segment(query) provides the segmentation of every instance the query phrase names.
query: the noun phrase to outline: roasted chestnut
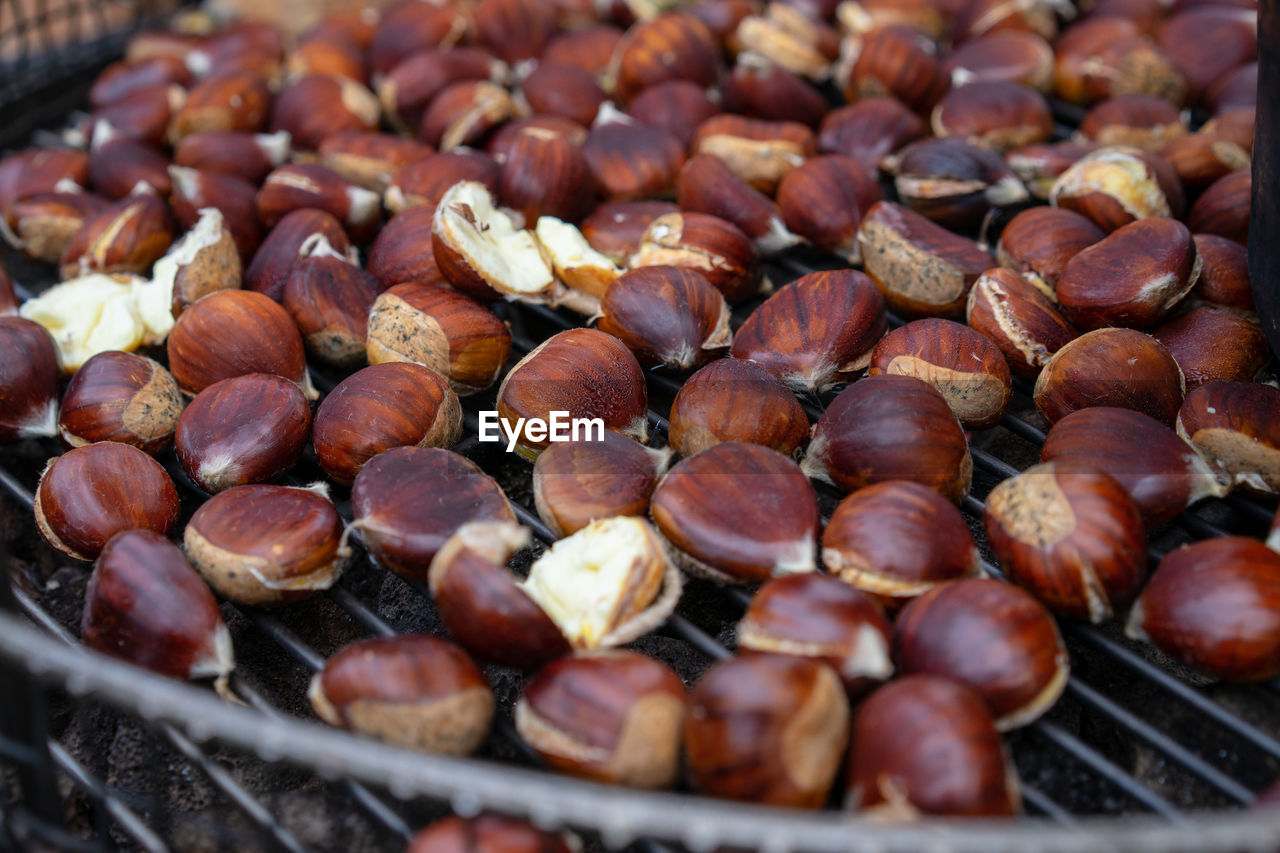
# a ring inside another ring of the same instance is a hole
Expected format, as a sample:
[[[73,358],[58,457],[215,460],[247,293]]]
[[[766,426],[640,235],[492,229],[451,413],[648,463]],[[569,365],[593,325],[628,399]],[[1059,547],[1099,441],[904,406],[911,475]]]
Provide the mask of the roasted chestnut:
[[[1170,552],[1161,562],[1131,611],[1126,633],[1134,639],[1147,639],[1167,654],[1215,678],[1233,681],[1261,681],[1280,675],[1280,555],[1255,540],[1237,536],[1226,536],[1193,543]]]
[[[816,494],[793,461],[779,453],[762,446],[735,441],[717,443],[675,465],[659,483],[653,495],[651,509],[653,519],[684,569],[726,583],[751,583],[782,574],[814,571],[819,517]]]
[[[371,638],[351,644],[334,655],[312,679],[308,695],[314,712],[325,722],[378,738],[394,745],[450,755],[468,755],[478,747],[487,735],[494,708],[494,697],[482,671],[460,648],[441,638],[422,634]]]
[[[1031,723],[1052,707],[1065,689],[1070,669],[1068,654],[1053,617],[1034,597],[1014,585],[986,578],[973,578],[939,584],[908,604],[895,621],[895,659],[903,674],[925,673],[952,679],[977,691],[988,704],[998,729],[1007,730]]]
[[[884,301],[869,278],[853,269],[809,273],[785,286],[752,312],[735,336],[731,352],[734,357],[755,362],[778,377],[792,390],[813,393],[827,390],[834,385],[852,378],[868,365],[872,349],[884,334],[887,324]]]
[[[115,534],[125,530],[142,529],[166,535],[178,521],[179,505],[177,492],[167,473],[155,460],[137,448],[117,442],[106,441],[80,447],[50,459],[41,475],[34,499],[35,520],[41,535],[54,548],[75,559],[93,561]]]
[[[109,351],[91,357],[76,373],[68,385],[58,419],[59,434],[68,446],[74,447],[105,440],[125,442],[154,455],[170,447],[183,407],[183,400],[175,381],[168,371],[154,360],[130,353]]]
[[[178,548],[161,535],[147,529],[124,530],[112,538],[99,554],[85,592],[85,605],[81,622],[81,640],[87,647],[121,658],[165,675],[181,679],[223,678],[235,668],[231,637],[214,598]]]
[[[519,581],[504,564],[511,554],[528,544],[528,530],[505,522],[478,522],[464,525],[445,543],[430,566],[429,581],[443,621],[463,646],[484,659],[510,666],[533,666],[572,650],[606,649],[628,643],[656,627],[672,613],[683,588],[679,573],[668,563],[661,539],[646,520],[623,516],[596,521],[556,543],[532,564],[527,579]]]
[[[340,368],[350,368],[365,362],[367,318],[379,287],[379,282],[332,247],[323,235],[316,235],[304,241],[286,280],[281,301],[302,334],[307,351],[323,363]]]
[[[595,520],[619,516],[647,516],[651,497],[659,478],[670,463],[671,451],[651,449],[619,433],[605,430],[598,440],[582,440],[551,444],[538,458],[533,470],[532,491],[538,515],[559,538],[577,532]]]
[[[1104,239],[1106,233],[1090,220],[1078,213],[1062,208],[1040,206],[1021,211],[1010,220],[1001,233],[996,254],[999,265],[1018,274],[1052,300],[1056,300],[1056,288],[1060,277],[1070,261],[1080,252]]]
[[[1141,513],[1124,488],[1109,474],[1060,462],[1040,464],[1000,483],[988,496],[983,518],[989,543],[1008,576],[1060,615],[1097,622],[1103,621],[1134,598],[1146,577],[1146,545]]]
[[[1150,216],[1181,217],[1185,203],[1181,185],[1174,170],[1156,155],[1137,149],[1109,145],[1084,155],[1056,178],[1049,195],[1050,204],[1080,213],[1108,232],[1134,221]]]
[[[1077,336],[1075,329],[1060,313],[1052,300],[1041,291],[1007,269],[999,268],[986,271],[975,283],[970,293],[966,310],[967,323],[975,330],[993,342],[999,348],[1012,372],[1020,376],[1034,377],[1056,352]]]
[[[282,302],[285,287],[290,272],[298,259],[303,243],[317,235],[323,236],[332,248],[354,263],[357,257],[341,223],[332,214],[313,208],[304,208],[287,213],[270,231],[244,271],[244,289],[260,292],[278,302]]]
[[[1191,289],[1199,276],[1201,266],[1190,231],[1180,221],[1153,215],[1122,226],[1098,242],[1079,251],[1067,262],[1056,283],[1055,292],[1063,313],[1077,328],[1085,331],[1109,326],[1150,328],[1168,316]]]
[[[800,656],[753,655],[728,659],[712,665],[689,694],[689,711],[684,724],[684,745],[693,786],[712,796],[772,805],[817,808],[824,803],[834,781],[849,734],[849,707],[842,684],[832,667]]]
[[[345,541],[343,524],[323,485],[307,488],[266,485],[247,485],[224,490],[203,504],[193,515],[184,532],[183,546],[192,564],[218,593],[238,603],[249,605],[269,605],[296,600],[335,584],[352,554]]]
[[[1107,472],[1128,492],[1140,509],[1146,527],[1151,530],[1168,521],[1181,510],[1205,497],[1225,495],[1226,488],[1206,462],[1167,426],[1140,412],[1107,406],[1096,406],[1069,413],[1049,430],[1041,455],[1043,462],[1061,461]]]
[[[327,474],[339,483],[350,484],[370,458],[387,449],[400,446],[449,447],[457,441],[461,432],[462,414],[457,396],[437,373],[417,364],[392,362],[365,368],[344,379],[325,397],[316,413],[313,429],[313,441],[317,459]]]
[[[852,158],[836,155],[811,157],[785,176],[778,187],[777,202],[787,228],[820,249],[840,256],[853,263],[861,263],[857,234],[863,212],[882,198],[882,191],[871,170]]]
[[[828,664],[838,673],[851,696],[859,694],[893,675],[890,644],[890,627],[880,607],[873,598],[831,576],[814,572],[775,578],[764,583],[757,592],[737,628],[738,650],[811,658]]]
[[[434,557],[446,540],[466,522],[482,520],[514,521],[513,511],[498,485],[467,458],[439,448],[401,447],[385,450],[367,462],[353,481],[351,499],[355,519],[351,527],[381,565],[406,576],[424,579]]]
[[[585,431],[612,429],[642,441],[647,438],[647,390],[641,366],[623,343],[611,335],[593,329],[571,329],[554,335],[529,353],[508,372],[498,390],[497,411],[502,430],[523,455],[533,457],[550,443],[553,412],[565,412],[564,417],[581,424],[583,418],[592,421]]]
[[[216,382],[197,394],[179,417],[174,439],[178,459],[188,477],[203,490],[213,493],[233,486],[269,481],[283,474],[296,462],[307,442],[311,426],[311,414],[308,402],[296,384],[273,374],[253,373]]]
[[[983,697],[971,688],[946,678],[916,673],[895,680],[874,692],[857,710],[850,744],[847,782],[848,808],[881,812],[898,818],[925,815],[972,816],[1011,816],[1021,810],[1018,779]]]
[[[547,300],[556,282],[552,270],[532,232],[516,228],[509,217],[497,208],[488,189],[475,181],[461,181],[447,190],[437,206],[432,226],[432,236],[435,258],[440,271],[451,285],[470,296],[487,301],[501,297],[539,301]]]
[[[550,662],[528,682],[514,712],[515,727],[521,738],[555,769],[593,780],[642,788],[666,787],[675,781],[679,769],[680,735],[685,713],[686,689],[678,676],[665,664],[636,652],[615,650],[562,658]]]
[[[1008,365],[1001,351],[992,341],[968,326],[948,320],[930,318],[910,322],[888,333],[873,350],[868,370],[870,376],[882,374],[914,376],[928,383],[940,392],[963,426],[970,429],[993,427],[1005,415],[1012,392],[1012,381]]]
[[[1280,493],[1280,390],[1265,384],[1246,382],[1212,382],[1190,391],[1177,416],[1177,431],[1214,469],[1225,482],[1266,494]]]
[[[981,273],[993,266],[991,256],[975,243],[948,231],[920,214],[888,201],[880,201],[864,217],[857,233],[866,273],[878,286],[889,306],[913,316],[957,316],[963,313],[970,288]]]
[[[692,269],[669,266],[645,266],[622,274],[607,287],[600,302],[598,329],[618,339],[630,349],[644,367],[662,366],[672,370],[686,370],[718,354],[729,346],[732,336],[729,326],[729,308],[724,298],[702,274]]]
[[[1149,415],[1163,423],[1172,425],[1182,401],[1185,384],[1181,370],[1167,349],[1151,336],[1129,329],[1103,328],[1085,334],[1063,345],[1044,366],[1034,388],[1035,406],[1043,418],[1051,425],[1073,411],[1093,406],[1112,406],[1132,409]]]
[[[957,419],[940,393],[922,380],[908,376],[882,375],[868,377],[844,389],[823,413],[816,426],[801,469],[809,476],[828,482],[849,493],[881,481],[897,479],[913,480],[929,487],[955,502],[967,495],[972,475],[972,461],[965,435]]]
[[[1270,356],[1268,343],[1260,325],[1253,319],[1230,310],[1205,306],[1192,309],[1155,329],[1151,334],[1168,350],[1182,370],[1188,391],[1213,381],[1251,382],[1260,377]]]
[[[694,212],[680,212],[660,216],[650,222],[643,235],[638,249],[627,261],[631,268],[653,265],[666,265],[692,268],[704,276],[731,302],[740,302],[757,294],[761,284],[761,270],[757,253],[750,239],[736,226],[727,220],[707,214]]]
[[[915,482],[890,480],[866,486],[845,498],[832,514],[822,536],[822,560],[827,570],[845,582],[891,604],[914,598],[942,582],[979,573],[981,558],[972,535],[958,509],[934,490]]]
[[[681,456],[689,457],[721,441],[743,441],[766,446],[790,456],[809,439],[809,422],[805,411],[795,396],[776,376],[754,362],[736,358],[716,360],[694,373],[679,390],[672,405],[668,429],[668,441]]]
[[[505,324],[489,310],[468,297],[442,286],[407,282],[393,287],[378,296],[368,313],[367,352],[370,363],[411,362],[427,367],[444,377],[457,394],[466,394],[485,389],[495,381],[506,363],[510,348],[510,334]]]
[[[250,373],[273,373],[297,384],[308,398],[319,396],[310,384],[302,338],[287,311],[268,297],[251,291],[221,290],[204,297],[180,315],[167,339],[169,368],[183,392],[193,395],[221,380]]]
[[[41,325],[27,318],[0,316],[0,347],[7,355],[0,362],[0,396],[5,401],[0,416],[0,444],[14,443],[25,438],[51,436],[57,433],[59,416],[58,401],[59,362],[57,348],[52,337]]]

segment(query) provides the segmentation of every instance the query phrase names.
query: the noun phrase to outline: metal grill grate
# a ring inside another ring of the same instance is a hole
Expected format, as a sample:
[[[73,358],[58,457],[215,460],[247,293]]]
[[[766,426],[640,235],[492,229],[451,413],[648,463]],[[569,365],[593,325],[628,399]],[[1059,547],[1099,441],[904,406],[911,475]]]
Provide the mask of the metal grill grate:
[[[1063,700],[1050,715],[1010,738],[1029,811],[1066,829],[1081,827],[1080,813],[1148,813],[1184,829],[1178,847],[1208,850],[1196,829],[1202,820],[1184,812],[1187,807],[1248,805],[1255,791],[1280,773],[1280,686],[1200,689],[1152,660],[1150,649],[1133,647],[1104,628],[1064,623],[1075,669]],[[142,717],[157,716],[156,730],[167,746],[204,775],[230,808],[240,812],[267,846],[292,851],[311,849],[231,772],[173,723],[195,725],[199,735],[224,734],[195,707],[187,720],[173,720],[140,702],[131,705]],[[709,661],[729,655],[730,627],[750,600],[747,590],[701,588],[694,582],[691,594],[661,631],[702,660],[681,668],[688,678]],[[377,636],[404,630],[403,613],[386,613],[379,586],[400,585],[423,614],[433,610],[425,585],[383,572],[366,557],[326,596],[361,632]],[[132,809],[129,790],[107,787],[54,739],[49,757],[95,803],[97,812],[141,849],[168,849],[154,829],[156,803]],[[961,507],[978,528],[983,495],[994,483],[1016,472],[1017,441],[1036,452],[1044,434],[1034,423],[1016,414],[974,441],[975,489]],[[1154,538],[1150,557],[1155,560],[1181,540],[1233,532],[1261,534],[1272,510],[1256,500],[1239,497],[1200,506],[1184,513]],[[518,517],[544,546],[554,538],[528,506],[529,464],[487,451],[476,439],[476,410],[490,406],[491,395],[465,398],[467,437],[455,448],[500,480],[512,497]],[[268,613],[227,604],[223,606],[284,652],[306,676],[323,665],[325,657],[291,609]],[[348,776],[332,786],[386,836],[403,840],[417,823],[401,804],[354,778],[364,775],[347,766]],[[513,361],[547,335],[576,324],[576,319],[544,307],[504,306],[514,334]],[[286,690],[264,691],[248,671],[234,678],[233,689],[245,703],[286,725],[304,703]],[[490,749],[527,765],[539,763],[514,733],[508,703],[495,728]],[[675,378],[650,373],[651,426],[659,443],[667,427],[663,407],[680,387]],[[28,617],[66,644],[75,644],[74,636],[30,593],[18,589],[15,602]],[[695,847],[733,843],[732,824],[700,823],[704,837],[656,832],[657,837]],[[793,814],[773,828],[779,847],[806,849],[804,826],[821,827],[819,823]],[[28,512],[32,503],[31,484],[12,471],[0,467],[0,486]],[[204,497],[186,478],[171,454],[161,460],[183,492],[184,508],[191,509]],[[7,739],[0,750],[9,760],[38,773],[42,757]],[[1043,844],[1081,850],[1089,836],[1063,831],[1037,836]],[[811,269],[811,263],[793,258],[774,265],[773,280],[783,282]],[[1231,847],[1274,848],[1276,827],[1270,835],[1232,838]],[[497,804],[478,794],[452,804],[465,810]],[[396,777],[389,769],[370,780],[397,794]],[[823,507],[828,512],[841,495],[820,488]],[[336,377],[317,372],[317,384],[326,392],[336,384]],[[1027,410],[1026,387],[1021,387],[1013,411]],[[959,849],[971,848],[962,832],[947,843]],[[39,813],[35,803],[23,803],[24,821]],[[701,602],[717,595],[719,607],[710,615]],[[821,400],[804,403],[811,417],[820,415]],[[1028,839],[1010,834],[1006,841],[1023,850]],[[586,829],[607,830],[608,823],[589,819]],[[703,802],[686,797],[684,808],[703,808]],[[350,520],[350,506],[339,497],[339,510]],[[868,849],[880,849],[881,841],[868,839]],[[322,736],[339,740],[346,735],[324,732]],[[510,697],[512,673],[504,674]],[[537,796],[523,805],[537,807]]]

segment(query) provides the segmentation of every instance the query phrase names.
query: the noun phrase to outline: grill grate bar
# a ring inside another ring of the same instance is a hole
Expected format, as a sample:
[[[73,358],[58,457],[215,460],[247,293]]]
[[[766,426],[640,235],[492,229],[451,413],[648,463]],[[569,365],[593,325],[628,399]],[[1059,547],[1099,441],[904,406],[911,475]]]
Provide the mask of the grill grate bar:
[[[170,849],[146,824],[132,809],[112,793],[109,787],[91,774],[56,740],[50,739],[49,746],[52,756],[64,773],[100,807],[105,810],[122,830],[126,832],[141,848],[149,853],[166,853]]]
[[[1094,627],[1071,623],[1063,623],[1064,633],[1102,652],[1131,672],[1147,680],[1210,719],[1225,730],[1267,753],[1271,757],[1280,760],[1280,741],[1263,732],[1190,686],[1107,637]]]
[[[350,779],[344,779],[341,783],[342,787],[362,809],[381,824],[390,832],[406,842],[414,835],[412,829],[395,810],[363,784]],[[232,676],[232,686],[236,694],[261,713],[278,718],[286,717],[242,676],[237,674]]]
[[[1132,799],[1152,811],[1176,823],[1186,823],[1186,818],[1172,803],[1143,786],[1117,765],[1080,741],[1056,724],[1042,720],[1032,726],[1033,730],[1105,779]]]
[[[1136,716],[1072,675],[1068,681],[1066,692],[1097,712],[1104,715],[1135,736],[1181,765],[1191,773],[1243,806],[1250,804],[1257,798],[1250,790],[1192,753],[1168,736],[1145,723]]]
[[[306,848],[290,831],[279,824],[267,809],[246,790],[223,768],[215,762],[179,731],[165,724],[160,730],[175,749],[201,770],[205,775],[224,795],[265,833],[270,835],[279,846],[294,853],[305,853]],[[30,618],[63,643],[70,646],[79,647],[79,642],[22,590],[14,589],[15,596],[20,606]]]

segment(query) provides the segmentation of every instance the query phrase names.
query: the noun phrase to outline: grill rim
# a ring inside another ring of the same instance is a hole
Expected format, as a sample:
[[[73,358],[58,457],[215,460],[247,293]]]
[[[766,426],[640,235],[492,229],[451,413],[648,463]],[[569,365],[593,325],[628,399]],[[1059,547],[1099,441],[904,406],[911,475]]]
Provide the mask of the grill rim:
[[[1016,849],[1077,850],[1100,845],[1134,850],[1275,849],[1280,842],[1280,813],[1222,810],[1210,813],[1183,812],[1056,723],[1045,723],[1044,735],[1079,760],[1104,762],[1097,776],[1131,786],[1148,797],[1144,804],[1166,816],[1084,817],[1067,813],[1051,799],[1024,785],[1027,802],[1050,817],[992,822],[991,831],[1015,846],[992,845],[983,822],[929,819],[909,827],[888,827],[846,813],[769,810],[686,794],[650,794],[552,776],[553,787],[544,772],[470,759],[445,759],[396,749],[281,713],[242,679],[233,682],[240,695],[270,718],[289,727],[305,725],[307,737],[333,738],[346,749],[379,754],[388,751],[415,765],[438,764],[455,774],[454,764],[466,765],[468,773],[494,774],[496,783],[515,774],[532,774],[531,784],[517,793],[525,799],[549,786],[554,792],[586,786],[605,799],[662,803],[656,818],[707,808],[731,826],[756,825],[747,818],[763,810],[778,813],[773,835],[763,829],[745,834],[747,845],[776,853],[793,848],[828,849],[787,843],[817,824],[830,824],[841,833],[830,850]],[[7,611],[0,592],[0,656],[27,673],[39,668],[42,683],[62,686],[88,685],[78,698],[97,698],[131,713],[141,711],[153,685],[167,702],[172,697],[178,716],[172,719],[167,711],[141,716],[155,726],[174,748],[202,771],[227,798],[282,849],[305,849],[283,825],[198,745],[211,736],[233,745],[239,742],[188,718],[191,707],[223,709],[223,703],[205,690],[168,680],[79,647],[63,647],[59,636],[31,628],[25,618]],[[9,143],[28,136],[33,127],[64,115],[81,99],[92,69],[116,58],[129,32],[120,32],[62,50],[47,63],[25,59],[14,67],[30,75],[2,92],[15,98],[7,107],[22,101],[40,108],[0,134]],[[1093,647],[1234,736],[1263,750],[1270,758],[1280,760],[1280,742],[1203,693],[1090,626],[1061,623],[1065,634]],[[104,783],[91,775],[62,745],[53,740],[44,755],[102,807],[101,811],[145,849],[167,849],[141,818]],[[343,781],[351,797],[393,834],[408,838],[409,827],[381,797],[356,780]],[[379,616],[341,585],[329,596],[363,628],[377,634]],[[703,631],[679,616],[666,628],[713,658],[729,652]],[[1271,511],[1255,500],[1232,494],[1224,501],[1233,511],[1255,523],[1270,518]],[[271,614],[237,607],[260,630],[283,643],[290,630]],[[19,608],[31,621],[62,629],[38,603],[17,589]],[[1218,535],[1221,531],[1189,509],[1177,521],[1192,536]],[[1043,433],[1034,425],[1008,415],[1001,426],[1029,441],[1043,442]],[[0,461],[0,488],[21,503],[31,495]],[[590,808],[580,820],[559,819],[557,803],[547,813],[528,815],[550,824],[594,825]],[[324,660],[294,636],[287,649],[303,666]],[[974,447],[975,462],[995,472],[1006,462]],[[1078,124],[1077,111],[1055,103],[1055,113],[1061,124]],[[95,680],[104,671],[123,673],[122,680],[103,691]],[[41,647],[20,654],[9,639],[21,635]],[[565,322],[556,312],[522,306],[517,316],[554,316]],[[780,263],[793,276],[814,269],[785,258]],[[0,807],[0,842],[16,812]],[[542,523],[524,507],[519,507],[522,522],[537,529]],[[475,802],[464,796],[445,799],[467,811]],[[47,100],[30,96],[48,94],[65,83],[71,89]],[[981,502],[972,495],[965,500],[967,512],[980,511]],[[106,818],[96,813],[101,837],[108,838]],[[665,419],[651,413],[655,424],[665,432]],[[533,807],[504,809],[513,813],[530,813]],[[1280,682],[1271,682],[1266,688],[1280,694]],[[497,731],[496,736],[514,739],[513,731]],[[370,784],[385,784],[386,778],[365,778]],[[65,72],[66,80],[49,79]],[[252,744],[238,744],[257,753]],[[72,0],[67,7],[84,5]]]

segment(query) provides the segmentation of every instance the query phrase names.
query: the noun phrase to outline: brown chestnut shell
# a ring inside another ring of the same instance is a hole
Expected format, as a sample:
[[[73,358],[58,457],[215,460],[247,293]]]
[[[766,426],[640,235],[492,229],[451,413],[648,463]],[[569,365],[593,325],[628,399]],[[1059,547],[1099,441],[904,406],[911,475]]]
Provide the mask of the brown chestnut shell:
[[[737,358],[716,360],[697,371],[682,385],[672,404],[667,437],[672,448],[685,457],[689,457],[715,444],[725,441],[742,441],[763,445],[791,457],[809,438],[809,420],[801,404],[781,380],[755,362]]]
[[[515,521],[511,507],[498,485],[471,461],[451,451],[434,448],[403,447],[386,450],[371,459],[358,474],[352,486],[353,529],[358,531],[364,544],[383,566],[408,577],[425,578],[433,558],[447,539],[466,522],[484,520]]]
[[[1232,681],[1261,681],[1280,674],[1280,555],[1255,540],[1233,535],[1197,542],[1170,552],[1161,562],[1131,611],[1127,632],[1134,639],[1146,639],[1176,659],[1214,677]]]
[[[337,581],[351,556],[341,519],[323,488],[301,488],[270,485],[244,485],[223,491],[201,505],[186,526],[182,544],[192,564],[218,593],[238,603],[254,606],[291,602],[331,586]]]
[[[67,388],[58,417],[59,434],[67,445],[73,447],[105,440],[125,442],[154,455],[170,447],[183,407],[182,396],[172,375],[160,364],[146,357],[126,352],[108,351],[92,356],[73,376]]]
[[[350,484],[368,461],[382,451],[398,446],[449,447],[461,436],[462,412],[457,396],[437,373],[417,364],[392,362],[365,367],[343,380],[322,401],[315,415],[312,437],[317,459],[328,475],[339,483]]]
[[[36,490],[34,510],[37,527],[46,542],[74,559],[89,561],[95,559],[113,536],[123,530],[142,529],[165,535],[177,524],[179,510],[178,496],[172,481],[159,463],[137,448],[109,440],[73,449],[50,460],[42,473]]]
[[[940,584],[908,604],[895,621],[895,659],[903,674],[926,673],[953,679],[978,691],[990,707],[997,728],[1003,731],[1029,724],[1048,711],[1065,689],[1070,669],[1068,653],[1052,615],[1032,595],[1010,584],[982,577]]]
[[[778,574],[814,571],[819,518],[816,495],[794,462],[777,452],[761,446],[740,442],[720,442],[677,464],[661,479],[653,495],[650,512],[659,530],[674,549],[677,560],[687,569],[722,582],[751,583]]]
[[[956,503],[968,493],[972,475],[972,460],[962,427],[940,393],[923,381],[910,376],[884,375],[867,377],[842,391],[824,412],[814,428],[813,437],[801,468],[809,476],[829,482],[848,493],[885,480],[906,479],[928,486]]]
[[[1037,465],[999,484],[988,496],[983,520],[992,549],[1009,578],[1027,589],[1056,613],[1100,623],[1134,598],[1146,577],[1146,542],[1140,511],[1123,487],[1112,477],[1095,469],[1075,467],[1059,461]]]
[[[875,691],[857,710],[851,738],[847,784],[849,806],[858,810],[877,811],[899,816],[937,815],[1007,817],[1021,811],[1018,778],[981,694],[951,680],[931,675],[917,674],[901,677]]]
[[[308,695],[314,710],[325,721],[400,746],[449,755],[468,755],[478,747],[487,735],[494,708],[494,697],[482,671],[460,648],[438,637],[423,635],[401,635],[371,638],[353,643],[334,655],[312,679]]]

